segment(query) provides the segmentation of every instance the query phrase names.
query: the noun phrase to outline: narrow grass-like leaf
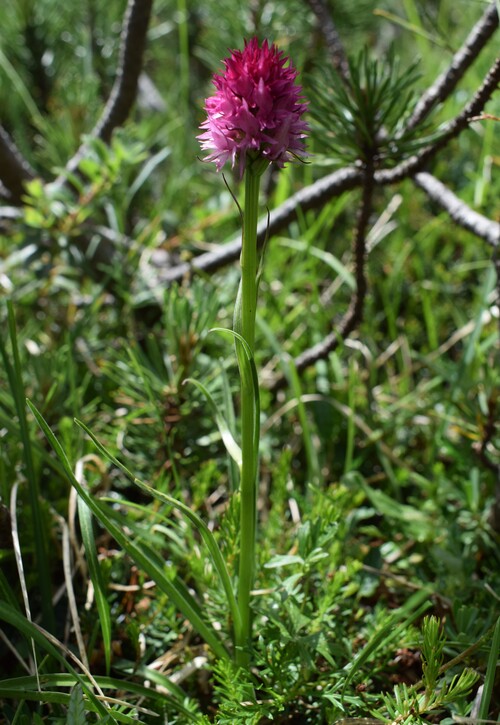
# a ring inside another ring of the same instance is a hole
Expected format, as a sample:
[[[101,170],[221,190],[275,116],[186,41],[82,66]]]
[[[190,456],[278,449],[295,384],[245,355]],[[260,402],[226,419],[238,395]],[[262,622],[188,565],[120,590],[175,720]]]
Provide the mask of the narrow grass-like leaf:
[[[21,589],[26,616],[29,621],[32,621],[30,604],[26,580],[24,573],[24,567],[21,549],[18,532],[17,517],[17,497],[18,481],[13,486],[11,492],[11,524],[12,542]],[[38,664],[35,643],[31,640],[34,664],[38,673]]]
[[[236,422],[235,413],[230,384],[227,372],[224,366],[221,366],[220,377],[221,375],[223,397],[224,417],[231,432],[236,430]],[[230,483],[231,485],[231,491],[235,492],[238,488],[239,484],[239,472],[240,468],[230,455],[228,459]]]
[[[50,673],[40,675],[41,691],[37,690],[37,679],[33,676],[21,677],[0,681],[0,698],[20,699],[24,697],[28,699],[37,699],[37,694],[40,701],[67,703],[70,697],[68,693],[57,692],[54,688],[70,688],[78,684],[78,680],[72,673]],[[197,722],[197,717],[185,707],[183,703],[186,698],[186,693],[176,684],[167,677],[159,672],[143,665],[136,666],[135,662],[131,670],[135,675],[139,675],[169,691],[170,696],[167,702],[172,702],[172,708],[181,713],[191,722]],[[97,675],[94,679],[102,691],[113,690],[126,693],[128,701],[132,694],[143,700],[157,700],[165,703],[165,694],[157,692],[153,689],[133,681]],[[122,721],[118,713],[113,713],[118,721]],[[92,703],[86,702],[87,710],[91,709]],[[49,695],[51,699],[46,700],[45,695]],[[129,722],[131,718],[127,717],[124,721]],[[128,706],[134,707],[131,701]]]
[[[12,439],[19,439],[19,426],[17,421],[15,401],[12,396],[6,394],[0,389],[0,427],[5,430],[11,435]],[[63,470],[58,460],[53,456],[47,454],[47,450],[42,446],[38,440],[31,440],[31,449],[36,460],[40,460],[58,476],[64,475]],[[0,338],[0,354],[2,342]]]
[[[131,201],[137,192],[153,172],[155,168],[165,160],[171,154],[171,148],[165,147],[149,158],[138,175],[127,191],[125,199],[126,209],[129,206]]]
[[[4,600],[11,606],[19,610],[20,612],[20,607],[16,596],[7,578],[0,567],[0,600]]]
[[[41,131],[45,126],[46,122],[44,117],[40,112],[36,103],[29,91],[21,76],[2,50],[0,48],[0,68],[5,74],[10,81],[12,87],[24,104],[30,118],[35,121]]]
[[[29,640],[33,639],[41,649],[43,649],[73,675],[95,707],[97,712],[102,716],[106,716],[110,714],[109,712],[95,695],[91,687],[87,682],[86,678],[81,677],[78,673],[59,651],[55,645],[50,642],[43,630],[28,620],[16,610],[4,602],[0,602],[0,619],[4,620],[14,627]]]
[[[257,371],[253,354],[246,340],[236,331],[225,328],[212,328],[209,332],[216,332],[230,336],[238,343],[236,346],[242,386],[247,386],[252,392],[255,410],[254,411],[254,450],[256,454],[256,458],[254,462],[255,472],[257,469],[257,458],[259,449],[260,427],[260,401],[258,377]]]
[[[302,432],[302,436],[307,463],[309,481],[312,483],[318,483],[321,479],[320,466],[316,450],[313,443],[315,436],[307,414],[302,391],[301,381],[293,361],[287,353],[283,351],[275,334],[265,322],[259,318],[258,323],[259,329],[262,331],[275,354],[279,357],[283,370],[285,376],[295,397],[298,415]]]
[[[209,627],[209,624],[205,619],[202,608],[195,598],[193,597],[188,588],[181,578],[176,578],[174,583],[168,577],[170,585],[175,584],[177,597],[180,601],[186,600],[192,609],[192,616],[195,616]],[[142,559],[149,562],[156,572],[165,570],[165,563],[158,549],[156,544],[149,544],[141,539],[140,548]],[[120,528],[123,526],[123,514],[111,507],[107,507],[105,512],[106,516]],[[141,538],[149,535],[149,531],[145,532],[138,527],[132,522],[128,520],[128,526],[134,535],[134,538]],[[157,582],[160,588],[167,586]],[[128,536],[128,539],[133,540],[133,536]],[[145,573],[150,573],[145,569]]]
[[[9,686],[3,687],[0,681],[0,697],[17,700],[22,702],[26,700],[41,703],[53,703],[68,706],[70,702],[71,695],[68,693],[50,690],[22,689],[14,687],[10,688]],[[100,725],[104,725],[109,722],[122,723],[125,725],[137,725],[137,717],[128,715],[115,709],[110,713],[99,719]],[[137,710],[145,713],[151,716],[157,716],[154,712],[141,707],[136,707],[130,704],[114,698],[107,698],[107,702],[121,707],[125,706],[132,710]],[[98,711],[93,702],[86,700],[85,707],[87,712],[97,713]],[[35,713],[32,720],[30,720],[29,725],[34,725],[39,722],[43,725],[44,721],[34,719]],[[69,680],[66,686],[72,684]],[[28,723],[25,719],[22,723]],[[15,682],[10,680],[6,683]],[[17,721],[13,720],[12,725]],[[118,689],[123,690],[123,686]]]
[[[386,645],[394,640],[403,632],[431,606],[430,595],[430,591],[424,589],[411,596],[399,609],[395,610],[387,620],[384,625],[371,639],[348,666],[349,668],[344,685],[344,691],[349,683],[364,664],[368,662],[379,648]]]
[[[476,354],[476,350],[481,331],[484,325],[485,313],[488,309],[490,304],[489,300],[496,284],[496,275],[494,267],[492,265],[488,270],[481,290],[480,299],[480,306],[476,314],[475,324],[466,346],[461,363],[458,369],[457,382],[457,386],[461,387],[464,382],[468,382],[470,378],[470,367]]]
[[[339,259],[329,252],[323,250],[313,246],[308,245],[304,242],[296,240],[282,238],[279,243],[285,247],[290,248],[296,251],[306,252],[312,256],[317,258],[338,275],[351,291],[356,290],[356,283],[352,273]]]
[[[92,516],[89,508],[82,498],[78,495],[78,515],[83,543],[85,550],[86,559],[89,569],[89,574],[93,585],[96,604],[99,617],[99,622],[102,633],[106,672],[109,675],[111,659],[111,621],[110,608],[106,595],[104,583],[96,551],[96,545],[92,522]]]
[[[219,576],[225,592],[235,631],[240,627],[240,616],[230,578],[224,559],[214,536],[204,521],[184,503],[170,496],[151,487],[134,476],[131,477],[132,482],[147,494],[159,501],[175,508],[183,514],[197,529],[211,555],[214,566]],[[109,452],[83,422],[76,420],[76,422],[89,436],[101,453],[130,476],[130,472]]]
[[[225,447],[228,453],[241,469],[241,449],[235,440],[223,415],[207,388],[198,380],[191,378],[187,378],[183,384],[189,383],[195,385],[204,395],[211,409]]]
[[[357,372],[353,361],[349,361],[348,372],[348,397],[347,406],[351,412],[347,419],[347,432],[345,449],[344,470],[344,474],[348,473],[352,468],[355,443],[355,420],[356,392],[355,378]]]
[[[34,569],[36,573],[40,594],[44,626],[50,631],[54,631],[55,623],[52,600],[50,568],[46,542],[47,540],[40,503],[40,496],[38,480],[36,474],[26,413],[25,402],[25,393],[22,378],[22,372],[13,307],[10,300],[7,305],[9,334],[11,342],[13,365],[10,361],[0,335],[0,353],[3,359],[16,409],[19,425],[19,434],[23,449],[23,461],[27,479],[33,530],[35,554],[37,565]]]
[[[149,548],[132,540],[113,520],[107,507],[99,503],[84,489],[76,478],[69,462],[59,442],[43,417],[32,403],[28,400],[28,404],[40,427],[45,434],[64,467],[66,474],[80,496],[105,528],[116,540],[131,557],[157,584],[160,589],[169,597],[180,612],[186,617],[193,627],[212,649],[217,656],[223,658],[230,657],[220,637],[210,624],[203,618],[199,605],[181,581],[172,581],[165,572],[165,566],[154,556]]]
[[[419,541],[432,539],[434,532],[433,523],[429,516],[415,507],[405,504],[400,503],[381,491],[373,488],[367,484],[363,478],[354,472],[355,480],[357,480],[377,512],[400,522],[404,522],[410,535]]]
[[[63,569],[69,610],[71,618],[73,632],[78,648],[80,659],[86,669],[89,670],[89,663],[81,626],[78,606],[73,585],[73,571],[71,553],[70,533],[67,523],[63,519],[62,524],[62,549]]]
[[[300,423],[306,456],[309,482],[315,484],[319,483],[321,479],[320,465],[315,447],[313,442],[315,437],[307,414],[306,409],[302,396],[302,384],[295,365],[292,358],[290,356],[286,362],[288,370],[288,378],[291,385],[292,391],[297,401],[297,410]]]
[[[497,669],[497,665],[500,652],[500,616],[497,620],[493,636],[491,643],[486,672],[480,706],[478,715],[478,719],[485,721],[488,717],[491,699],[495,682]]]

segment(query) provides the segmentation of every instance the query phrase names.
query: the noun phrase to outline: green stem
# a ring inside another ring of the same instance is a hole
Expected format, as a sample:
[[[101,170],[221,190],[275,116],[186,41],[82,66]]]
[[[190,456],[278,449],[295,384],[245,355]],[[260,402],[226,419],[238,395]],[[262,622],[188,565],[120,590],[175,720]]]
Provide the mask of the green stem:
[[[253,587],[255,571],[257,467],[258,455],[257,415],[258,407],[257,394],[240,362],[241,392],[241,440],[242,460],[240,486],[240,546],[238,592],[238,606],[241,618],[241,628],[236,643],[236,664],[244,668],[249,665],[252,621],[250,603],[250,592]],[[253,353],[255,337],[255,323],[257,296],[257,229],[259,192],[261,169],[253,170],[250,162],[245,173],[245,198],[241,260],[241,286],[235,325]],[[243,355],[241,344],[237,343],[238,357]]]
[[[241,333],[247,342],[252,352],[254,351],[256,306],[257,300],[257,232],[260,173],[254,173],[250,164],[245,173],[245,194],[241,259]]]

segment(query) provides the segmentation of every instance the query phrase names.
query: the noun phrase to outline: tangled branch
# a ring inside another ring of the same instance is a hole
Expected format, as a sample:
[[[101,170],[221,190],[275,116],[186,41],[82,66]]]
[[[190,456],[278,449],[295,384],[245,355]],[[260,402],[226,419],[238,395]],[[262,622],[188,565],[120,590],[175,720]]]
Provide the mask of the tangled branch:
[[[333,66],[346,85],[350,83],[348,62],[343,43],[333,21],[329,7],[321,0],[306,0],[308,4],[318,20],[318,26],[325,39],[326,44],[329,51],[331,61]]]
[[[123,23],[120,45],[119,59],[115,82],[108,100],[99,119],[90,135],[91,138],[99,138],[108,144],[111,139],[113,130],[123,124],[128,117],[136,98],[139,77],[142,70],[144,53],[153,0],[129,0]],[[82,160],[88,152],[88,143],[83,143],[66,165],[66,172],[74,173]],[[58,179],[59,184],[63,179]]]
[[[326,358],[344,340],[357,328],[363,318],[364,304],[367,291],[366,268],[366,240],[373,203],[374,180],[373,169],[373,157],[370,157],[365,168],[362,189],[362,196],[358,211],[353,242],[353,253],[356,288],[347,311],[337,327],[332,331],[319,343],[305,351],[294,359],[294,365],[298,372],[301,372],[318,360]],[[275,377],[269,386],[270,389],[275,391],[283,386],[285,379],[282,375]]]
[[[461,134],[484,109],[500,82],[500,58],[497,58],[478,90],[455,118],[450,121],[438,138],[414,155],[392,168],[374,170],[373,155],[366,165],[343,168],[328,175],[293,195],[258,225],[258,244],[262,245],[267,235],[275,235],[285,228],[301,213],[323,207],[330,200],[348,191],[361,187],[362,197],[356,219],[353,242],[353,253],[357,290],[344,317],[322,342],[303,352],[294,362],[299,372],[327,355],[352,333],[362,319],[366,290],[366,257],[365,242],[369,221],[374,186],[393,185],[409,177],[434,202],[447,212],[452,221],[488,243],[497,253],[500,245],[500,225],[471,209],[440,181],[425,169],[438,153]],[[135,101],[153,0],[128,0],[121,37],[118,67],[112,92],[90,136],[109,143],[114,129],[126,120]],[[492,37],[499,23],[496,2],[491,2],[453,58],[449,66],[423,94],[401,133],[419,127],[437,105],[448,98],[466,72]],[[200,273],[210,273],[237,260],[241,249],[240,239],[236,238],[217,249],[174,267],[157,266],[156,274],[158,283],[168,285]],[[0,125],[0,187],[4,187],[12,204],[21,205],[25,183],[36,174]],[[324,0],[305,0],[316,16],[334,66],[346,87],[350,86],[349,67],[343,43],[332,19],[330,10]],[[75,172],[88,151],[88,143],[83,143],[67,164],[65,172],[55,183],[66,184],[67,175]],[[277,388],[283,382],[278,380],[272,385]]]
[[[498,247],[500,243],[500,224],[483,216],[472,209],[455,195],[451,190],[429,173],[421,172],[415,175],[413,179],[417,186],[424,190],[429,198],[447,212],[451,220],[461,227],[484,240],[494,248]]]
[[[450,95],[467,70],[477,58],[496,30],[499,22],[496,2],[492,2],[486,7],[485,11],[468,36],[461,47],[454,56],[450,65],[422,95],[406,125],[406,130],[419,126],[436,105],[446,100]]]
[[[0,124],[0,179],[9,196],[9,202],[16,205],[21,204],[21,200],[24,193],[24,184],[35,177],[35,173],[29,164],[19,151],[11,138]]]

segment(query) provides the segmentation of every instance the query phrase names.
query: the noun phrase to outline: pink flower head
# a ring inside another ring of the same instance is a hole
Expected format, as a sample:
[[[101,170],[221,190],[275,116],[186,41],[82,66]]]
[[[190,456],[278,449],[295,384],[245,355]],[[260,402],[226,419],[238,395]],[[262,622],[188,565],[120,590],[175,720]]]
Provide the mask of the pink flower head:
[[[274,44],[269,47],[267,40],[259,47],[258,39],[254,38],[245,44],[244,51],[234,50],[224,62],[225,73],[214,76],[215,94],[206,100],[205,107],[208,118],[199,127],[205,132],[198,136],[202,149],[212,152],[204,160],[215,162],[218,172],[229,158],[233,168],[238,160],[240,175],[242,177],[248,154],[252,158],[262,158],[283,167],[286,162],[305,152],[304,139],[309,126],[301,117],[307,109],[307,104],[300,95],[301,87],[296,84],[297,72],[288,59]]]

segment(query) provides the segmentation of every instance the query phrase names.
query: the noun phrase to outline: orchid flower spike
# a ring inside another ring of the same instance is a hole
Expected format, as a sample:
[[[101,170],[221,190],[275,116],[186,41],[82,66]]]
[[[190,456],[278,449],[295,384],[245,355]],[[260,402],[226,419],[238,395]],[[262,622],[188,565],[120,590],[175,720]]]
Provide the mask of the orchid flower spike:
[[[241,178],[248,160],[261,159],[282,168],[286,162],[305,154],[305,136],[309,129],[307,122],[301,119],[308,105],[301,95],[301,87],[296,82],[298,74],[288,58],[273,43],[270,47],[266,39],[260,48],[257,38],[245,43],[244,51],[234,50],[229,58],[224,60],[225,72],[214,76],[215,94],[206,100],[205,107],[207,118],[200,127],[204,132],[198,136],[202,149],[210,152],[205,161],[215,161],[218,172],[229,159],[233,168],[237,166]]]

